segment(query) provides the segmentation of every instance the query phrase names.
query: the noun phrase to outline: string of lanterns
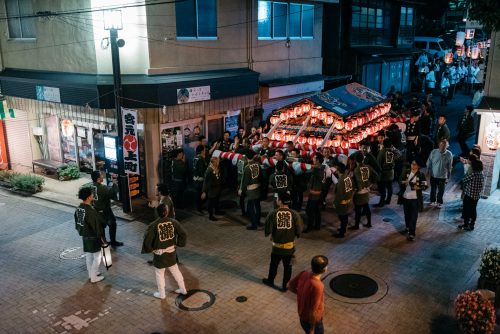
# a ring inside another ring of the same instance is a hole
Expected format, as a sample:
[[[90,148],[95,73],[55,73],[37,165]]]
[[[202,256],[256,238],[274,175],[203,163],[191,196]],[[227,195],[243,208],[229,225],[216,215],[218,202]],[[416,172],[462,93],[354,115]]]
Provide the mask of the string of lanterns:
[[[392,108],[390,102],[385,102],[350,117],[345,120],[332,112],[323,110],[322,106],[314,106],[309,103],[304,103],[274,114],[270,118],[270,122],[273,126],[281,122],[285,125],[279,124],[276,130],[271,133],[269,139],[275,141],[295,141],[302,145],[319,146],[347,149],[351,147],[357,147],[357,144],[369,136],[378,132],[391,124],[391,118],[386,116]],[[300,130],[301,125],[305,126],[304,131],[297,136]],[[309,115],[309,124],[304,124],[308,118]],[[333,138],[324,138],[327,136]]]
[[[479,42],[472,44],[472,40],[475,34],[475,29],[466,29],[466,32],[461,31],[457,32],[455,41],[457,56],[461,57],[465,55],[465,56],[474,60],[478,59],[480,55],[481,49],[488,48],[491,40]],[[453,61],[453,53],[446,53],[443,61],[447,64],[451,64]],[[464,44],[469,44],[465,46]]]

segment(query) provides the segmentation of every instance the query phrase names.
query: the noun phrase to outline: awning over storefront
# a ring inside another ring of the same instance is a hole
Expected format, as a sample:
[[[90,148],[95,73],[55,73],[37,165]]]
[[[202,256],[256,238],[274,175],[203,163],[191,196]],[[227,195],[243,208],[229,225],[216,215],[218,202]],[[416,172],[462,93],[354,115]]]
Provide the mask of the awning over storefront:
[[[221,70],[149,76],[145,75],[122,75],[123,107],[138,108],[151,107],[155,105],[178,105],[178,90],[202,87],[208,87],[209,95],[207,99],[212,100],[244,95],[254,94],[258,93],[258,81],[259,73],[245,68]],[[76,105],[84,105],[88,103],[90,107],[105,109],[114,108],[113,83],[113,75],[104,75],[58,72],[34,71],[11,69],[5,69],[0,75],[1,95]]]
[[[378,92],[357,83],[352,83],[315,95],[308,99],[327,110],[329,110],[344,118],[381,103],[385,101],[386,97],[382,95]]]

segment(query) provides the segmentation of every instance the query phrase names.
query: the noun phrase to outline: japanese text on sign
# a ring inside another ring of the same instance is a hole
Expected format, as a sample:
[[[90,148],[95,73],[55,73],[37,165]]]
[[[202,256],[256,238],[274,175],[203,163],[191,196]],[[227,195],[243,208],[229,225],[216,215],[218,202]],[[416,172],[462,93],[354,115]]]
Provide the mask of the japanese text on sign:
[[[125,173],[130,174],[140,174],[139,165],[138,137],[137,134],[137,111],[129,109],[122,108],[123,136],[123,147],[124,165]]]

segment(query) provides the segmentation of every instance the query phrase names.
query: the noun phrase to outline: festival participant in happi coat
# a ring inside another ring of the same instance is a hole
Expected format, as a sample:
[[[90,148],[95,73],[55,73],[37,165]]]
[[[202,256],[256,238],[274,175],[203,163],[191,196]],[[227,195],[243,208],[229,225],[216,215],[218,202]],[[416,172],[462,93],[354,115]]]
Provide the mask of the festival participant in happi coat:
[[[114,247],[122,246],[124,242],[116,241],[116,235],[117,229],[116,218],[111,208],[111,199],[115,198],[118,191],[118,183],[116,178],[113,178],[113,185],[110,187],[103,185],[104,177],[100,171],[92,171],[91,176],[93,182],[91,186],[90,186],[93,191],[93,205],[97,212],[103,227],[109,226],[110,244]]]
[[[299,237],[303,227],[302,219],[299,213],[289,208],[290,202],[290,195],[285,192],[279,192],[277,200],[278,208],[270,212],[266,218],[265,227],[265,237],[271,236],[272,245],[271,260],[269,270],[268,277],[263,279],[263,283],[274,288],[274,280],[276,276],[279,263],[283,262],[284,271],[281,289],[282,293],[287,290],[287,286],[292,274],[292,260],[295,249],[295,238]]]
[[[186,245],[187,235],[177,220],[168,217],[168,206],[161,204],[156,208],[159,218],[150,224],[147,229],[144,236],[142,249],[141,253],[154,253],[153,263],[158,291],[154,293],[154,297],[161,299],[166,299],[165,286],[165,269],[169,270],[179,287],[174,292],[185,295],[187,292],[182,274],[180,271],[176,262],[176,247],[182,247]]]
[[[271,175],[270,179],[272,188],[273,188],[274,194],[276,201],[279,193],[284,192],[290,194],[293,186],[293,179],[292,174],[286,166],[284,161],[279,161],[275,167],[275,173]]]
[[[394,170],[396,162],[401,156],[400,152],[392,146],[392,143],[390,139],[386,138],[383,143],[384,147],[379,153],[377,159],[381,167],[382,171],[381,171],[378,185],[378,189],[380,194],[380,198],[379,203],[374,206],[376,207],[382,207],[387,204],[390,204],[393,192],[392,184],[394,179]]]
[[[333,237],[339,238],[343,238],[345,235],[348,223],[348,217],[350,213],[350,203],[352,199],[353,195],[354,186],[353,185],[353,177],[351,169],[346,167],[343,163],[338,162],[336,166],[338,174],[338,181],[335,187],[335,198],[334,202],[337,214],[339,218],[341,224],[338,233]],[[352,158],[350,163],[349,159],[347,164],[352,164]]]
[[[82,239],[83,243],[83,251],[85,252],[87,272],[91,283],[95,283],[105,279],[98,270],[101,262],[101,245],[106,243],[103,233],[102,226],[99,220],[97,212],[91,205],[93,198],[93,193],[91,188],[87,187],[82,187],[78,193],[78,197],[82,202],[74,212],[75,227]]]
[[[313,158],[313,166],[308,189],[309,189],[308,200],[306,209],[306,213],[308,218],[307,227],[304,233],[306,233],[314,229],[319,230],[321,226],[321,218],[320,201],[321,191],[323,187],[325,180],[325,175],[324,170],[322,166],[323,160],[322,154],[318,153]]]
[[[364,226],[370,228],[371,226],[371,211],[368,203],[369,201],[370,187],[378,181],[379,175],[368,165],[364,164],[362,156],[357,155],[355,156],[356,162],[356,166],[353,173],[354,192],[353,201],[355,208],[355,225],[348,228],[351,230],[355,230],[359,229],[360,220],[362,216],[366,216],[367,222]]]
[[[245,168],[243,174],[238,194],[247,198],[247,210],[251,224],[247,226],[247,230],[255,230],[259,227],[261,213],[260,196],[261,198],[260,185],[261,178],[260,177],[260,158],[258,154],[254,154]]]

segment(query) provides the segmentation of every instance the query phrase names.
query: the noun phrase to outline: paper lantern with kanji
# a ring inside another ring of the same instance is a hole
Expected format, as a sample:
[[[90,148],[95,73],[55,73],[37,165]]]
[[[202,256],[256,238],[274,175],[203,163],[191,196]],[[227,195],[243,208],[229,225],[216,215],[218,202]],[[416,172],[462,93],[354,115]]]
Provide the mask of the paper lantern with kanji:
[[[338,130],[342,130],[344,128],[344,124],[343,120],[339,119],[337,120],[335,120],[335,128]]]
[[[281,112],[280,114],[280,118],[282,121],[286,121],[288,117],[287,112]]]
[[[303,136],[301,136],[298,138],[298,142],[303,145],[304,144],[308,143],[307,142],[307,138]]]
[[[457,46],[456,53],[457,51],[457,56],[461,57],[464,53],[464,47],[462,46],[458,47]]]
[[[278,122],[280,118],[280,117],[275,115],[270,118],[270,122],[273,126],[274,125],[277,123],[278,123]]]
[[[324,112],[318,111],[318,113],[317,118],[322,121],[325,119],[326,115],[326,113]]]
[[[334,119],[335,118],[331,115],[329,115],[325,118],[325,122],[327,125],[331,125],[333,123]]]
[[[350,146],[349,142],[345,140],[344,139],[341,143],[341,148],[346,149],[348,149]]]
[[[311,110],[311,117],[316,118],[318,117],[318,109],[314,108]]]
[[[353,122],[349,120],[350,121],[346,121],[344,125],[344,127],[347,131],[351,131],[353,128]]]
[[[314,145],[315,143],[315,137],[308,137],[307,139],[307,143],[310,145]]]
[[[308,113],[311,109],[311,106],[307,103],[306,103],[302,105],[302,113],[304,114]]]
[[[453,61],[453,53],[449,52],[451,53],[446,53],[444,58],[444,62],[447,64],[451,64]]]
[[[341,143],[341,140],[339,139],[336,139],[332,140],[332,146],[336,148],[340,147]]]

